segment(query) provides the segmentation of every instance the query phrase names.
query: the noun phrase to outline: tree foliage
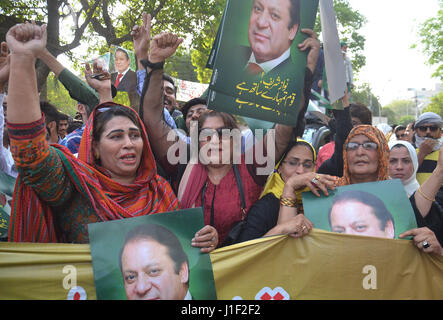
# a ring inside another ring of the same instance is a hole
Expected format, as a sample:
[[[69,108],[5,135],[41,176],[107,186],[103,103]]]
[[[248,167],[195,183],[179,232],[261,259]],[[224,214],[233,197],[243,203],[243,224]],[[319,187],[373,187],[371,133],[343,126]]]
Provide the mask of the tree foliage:
[[[388,116],[389,123],[397,123],[402,124],[401,122],[402,117],[408,116],[408,120],[411,116],[414,120],[415,118],[416,106],[414,101],[410,100],[394,100],[389,104],[383,107],[382,112],[386,112],[386,113],[391,115],[391,120]],[[391,110],[389,111],[384,111],[386,110]]]
[[[421,47],[422,51],[428,58],[428,64],[437,68],[432,76],[437,77],[443,80],[443,49],[442,51],[443,43],[443,0],[439,0],[439,9],[436,16],[431,18],[427,20],[419,26],[418,34],[421,40]],[[413,47],[417,47],[415,44]]]
[[[222,15],[227,0],[160,0],[150,1],[128,0],[5,0],[0,3],[1,37],[15,23],[33,19],[40,23],[48,23],[48,49],[56,57],[63,53],[68,55],[78,70],[81,63],[108,51],[110,44],[132,49],[132,43],[130,33],[134,25],[141,23],[141,16],[144,11],[150,13],[152,17],[152,34],[154,35],[162,31],[171,31],[187,39],[176,57],[167,62],[166,69],[181,76],[186,80],[198,80],[204,83],[209,82],[212,71],[205,68]],[[364,38],[357,32],[367,20],[357,11],[352,9],[347,0],[334,0],[340,37],[348,43],[348,51],[352,53],[354,68],[357,72],[365,63],[365,58],[361,53],[364,47]],[[37,68],[39,88],[42,88],[49,72],[45,65],[40,63]],[[80,54],[73,55],[72,50],[81,44],[86,46]],[[315,28],[317,32],[321,32],[321,27],[319,17]],[[175,67],[180,70],[174,71]]]
[[[379,116],[379,110],[381,109],[381,105],[377,97],[372,93],[372,89],[368,83],[365,83],[353,90],[351,96],[352,103],[360,103],[366,105],[371,111],[374,117],[375,116]],[[383,117],[383,112],[382,115]]]
[[[39,24],[47,23],[47,49],[56,57],[63,53],[70,53],[70,51],[80,45],[85,29],[89,24],[94,13],[100,1],[97,1],[92,5],[86,8],[81,7],[76,11],[71,4],[74,1],[62,0],[15,0],[13,1],[8,0],[0,2],[0,11],[2,14],[0,20],[2,27],[4,21],[7,25],[5,29],[1,29],[1,36],[3,40],[7,31],[14,24],[13,21],[22,22],[32,20]],[[44,64],[38,62],[36,67],[38,86],[40,91],[43,87],[49,73],[48,67]],[[66,32],[62,32],[62,26],[69,24],[72,19],[71,33],[68,38]]]
[[[53,74],[49,74],[46,84],[46,100],[56,106],[59,110],[61,112],[71,116],[74,116],[77,111],[77,102],[70,97],[69,93]]]
[[[433,112],[440,115],[443,119],[443,92],[441,92],[433,97],[432,96],[431,102],[427,107],[423,109],[423,112]]]
[[[348,47],[348,52],[352,57],[352,61],[354,72],[357,73],[366,63],[366,58],[363,53],[366,39],[359,32],[359,31],[367,21],[365,17],[357,10],[353,9],[350,5],[348,0],[334,0],[333,3],[336,16],[337,28],[340,40],[346,42]],[[320,16],[318,13],[314,30],[320,35],[321,30],[321,25]]]

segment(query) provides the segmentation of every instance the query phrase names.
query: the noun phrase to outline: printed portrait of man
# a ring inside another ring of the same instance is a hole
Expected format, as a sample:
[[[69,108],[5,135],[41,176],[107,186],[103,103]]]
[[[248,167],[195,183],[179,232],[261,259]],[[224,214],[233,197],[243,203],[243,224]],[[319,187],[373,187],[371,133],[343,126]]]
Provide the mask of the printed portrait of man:
[[[121,249],[119,258],[120,268],[122,274],[127,300],[191,300],[192,297],[189,291],[189,265],[188,258],[182,247],[181,243],[174,233],[162,226],[155,224],[143,224],[136,227],[127,233],[124,243]]]
[[[300,21],[300,7],[299,0],[254,0],[250,16],[248,30],[248,39],[250,47],[243,47],[244,53],[248,60],[246,66],[247,73],[255,75],[263,73],[268,74],[271,70],[275,72],[286,69],[291,64],[290,49],[299,27]]]
[[[357,235],[371,236],[376,237],[389,238],[393,239],[395,236],[395,227],[393,217],[384,204],[378,197],[368,192],[353,190],[349,190],[339,194],[334,198],[328,214],[330,228],[334,232]]]
[[[131,61],[130,54],[124,49],[119,47],[115,49],[114,57],[114,61],[115,71],[111,75],[111,82],[115,87],[119,91],[123,92],[127,92],[130,104],[137,112],[139,108],[139,97],[137,93],[137,76],[136,72],[130,69]]]
[[[137,80],[136,72],[130,69],[131,60],[129,54],[125,50],[121,48],[116,48],[114,56],[115,72],[111,74],[111,80],[114,85],[118,91],[124,91],[128,92],[136,90]]]

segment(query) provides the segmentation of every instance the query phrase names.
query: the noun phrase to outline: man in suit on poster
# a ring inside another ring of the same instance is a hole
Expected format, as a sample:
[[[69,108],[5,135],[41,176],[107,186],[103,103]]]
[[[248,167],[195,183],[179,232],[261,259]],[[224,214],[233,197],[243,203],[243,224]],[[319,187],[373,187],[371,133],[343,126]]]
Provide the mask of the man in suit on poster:
[[[130,65],[131,61],[129,55],[125,50],[121,48],[117,48],[115,52],[115,68],[117,72],[111,74],[111,80],[112,84],[116,87],[117,91],[127,92],[131,103],[131,106],[138,111],[139,101],[139,97],[137,93],[137,77],[136,72],[130,69]]]
[[[290,48],[297,33],[300,22],[300,5],[299,0],[254,0],[249,21],[248,36],[250,47],[241,47],[242,52],[240,53],[246,61],[245,66],[247,73],[254,75],[264,73],[268,76],[270,72],[277,74],[283,70],[290,68],[292,63],[290,53]]]
[[[189,290],[189,263],[188,258],[177,236],[168,229],[160,225],[154,224],[142,224],[129,231],[126,236],[125,241],[121,249],[119,259],[120,269],[122,274],[126,295],[128,300],[192,300],[192,296]]]

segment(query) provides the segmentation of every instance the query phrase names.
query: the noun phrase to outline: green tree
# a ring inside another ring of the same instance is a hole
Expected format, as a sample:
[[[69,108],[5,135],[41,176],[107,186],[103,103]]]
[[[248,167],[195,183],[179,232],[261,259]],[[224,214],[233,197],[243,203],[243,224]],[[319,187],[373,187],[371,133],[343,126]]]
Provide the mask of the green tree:
[[[62,0],[5,0],[0,2],[0,25],[2,25],[0,37],[5,40],[5,35],[9,28],[17,23],[29,20],[35,20],[37,24],[47,23],[47,49],[56,57],[63,53],[68,53],[73,49],[80,45],[85,29],[89,24],[94,13],[100,1],[97,1],[87,8],[81,7],[76,11],[72,5],[74,1]],[[38,60],[36,68],[38,85],[39,91],[43,88],[49,73],[49,68]],[[72,25],[71,31],[69,35],[65,34],[61,29],[66,23]]]
[[[351,7],[348,0],[334,0],[334,8],[336,13],[338,30],[340,39],[346,41],[348,45],[348,52],[353,55],[353,66],[356,74],[365,65],[366,60],[363,54],[365,38],[358,32],[366,22],[366,18],[360,13]],[[191,56],[192,56],[192,62],[196,69],[199,81],[203,83],[208,83],[212,74],[212,70],[205,68],[216,34],[217,30],[221,20],[225,4],[225,0],[216,0],[214,10],[214,19],[207,22],[203,28],[203,32],[193,41]],[[317,34],[321,34],[321,26],[319,14],[318,13],[314,29]]]
[[[353,9],[350,5],[348,0],[333,0],[334,10],[336,15],[337,27],[340,40],[346,42],[348,46],[348,51],[353,57],[352,61],[354,72],[358,73],[361,68],[366,64],[366,58],[363,53],[366,39],[359,32],[359,31],[367,21],[365,17],[357,10]],[[320,15],[318,14],[314,30],[319,35],[321,31],[321,26]]]
[[[73,116],[77,113],[77,102],[70,97],[69,93],[51,72],[47,78],[46,87],[46,100],[56,106],[59,111],[68,115]]]
[[[419,26],[418,33],[421,40],[421,49],[424,54],[428,57],[428,64],[437,68],[433,75],[434,77],[438,77],[443,81],[443,52],[442,48],[443,44],[443,0],[439,0],[439,9],[436,16],[429,19]],[[417,45],[413,45],[412,47],[417,47]]]
[[[191,47],[200,48],[202,43],[207,36],[211,36],[211,31],[217,28],[219,18],[225,4],[225,0],[179,0],[171,1],[161,0],[157,1],[121,0],[101,0],[97,11],[92,18],[89,30],[91,34],[99,35],[101,40],[97,42],[97,37],[90,37],[88,41],[88,50],[83,58],[89,57],[98,50],[100,55],[105,53],[111,44],[121,46],[132,50],[132,39],[130,35],[133,26],[141,23],[142,12],[149,12],[152,17],[152,35],[165,31],[171,31],[187,39],[187,43],[191,43]],[[189,74],[189,70],[193,70],[191,63],[192,52],[182,48],[178,58],[168,60],[165,69],[174,72],[169,64],[177,66],[182,69],[178,73],[186,73],[188,78],[197,79],[194,75]],[[82,6],[87,9],[92,6],[92,1],[81,0]],[[184,61],[189,65],[185,66]]]
[[[441,92],[433,97],[432,96],[431,102],[427,107],[423,109],[423,112],[433,112],[440,115],[443,119],[443,92]]]
[[[370,86],[368,83],[364,83],[353,90],[351,95],[352,97],[351,102],[354,103],[361,103],[367,106],[371,111],[374,117],[375,116],[379,116],[379,110],[381,109],[381,105],[377,97],[373,94]]]
[[[382,117],[386,117],[388,119],[388,123],[391,124],[393,124],[398,123],[397,118],[394,111],[393,111],[388,107],[384,107],[381,111],[381,113]]]
[[[405,126],[410,123],[416,121],[415,116],[411,115],[405,115],[399,118],[398,122],[394,122],[400,125],[404,125]]]
[[[393,123],[398,123],[403,116],[411,116],[415,118],[415,114],[416,106],[414,101],[410,100],[394,100],[389,104],[383,107],[383,111],[386,108],[391,110],[394,112],[395,116]]]

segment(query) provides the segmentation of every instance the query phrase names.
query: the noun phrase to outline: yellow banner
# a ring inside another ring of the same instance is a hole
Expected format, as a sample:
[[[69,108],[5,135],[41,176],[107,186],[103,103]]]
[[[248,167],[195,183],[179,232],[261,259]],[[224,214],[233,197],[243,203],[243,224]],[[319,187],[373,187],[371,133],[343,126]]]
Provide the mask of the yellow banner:
[[[258,299],[273,300],[294,299],[443,299],[443,256],[429,255],[418,250],[411,241],[372,238],[337,234],[314,229],[309,235],[299,239],[294,239],[287,236],[279,236],[259,239],[216,250],[211,255],[218,299],[230,300],[235,299],[253,300]],[[0,243],[0,299],[96,299],[89,245],[54,244]]]

